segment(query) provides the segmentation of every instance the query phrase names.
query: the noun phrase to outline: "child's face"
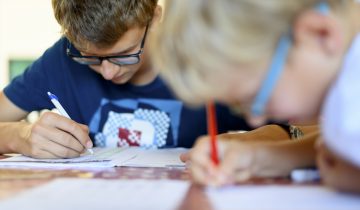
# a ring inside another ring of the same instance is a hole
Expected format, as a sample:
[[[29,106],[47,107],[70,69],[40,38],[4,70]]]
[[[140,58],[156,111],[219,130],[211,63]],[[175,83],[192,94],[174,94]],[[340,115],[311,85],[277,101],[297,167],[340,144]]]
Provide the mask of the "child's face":
[[[240,110],[246,116],[250,123],[256,126],[263,124],[267,119],[282,121],[288,121],[299,124],[306,123],[313,123],[317,121],[323,100],[332,81],[336,75],[334,69],[338,68],[340,58],[335,58],[325,52],[321,45],[321,40],[320,42],[313,45],[300,43],[292,44],[290,49],[285,58],[285,63],[275,81],[272,90],[268,94],[269,98],[265,103],[263,113],[258,116],[254,115],[252,108],[256,97],[259,93],[262,85],[268,80],[269,67],[272,62],[272,56],[263,59],[251,66],[238,66],[231,74],[223,75],[215,75],[214,80],[226,86],[225,92],[216,96],[216,99],[235,107],[236,111]]]
[[[280,121],[289,121],[297,124],[317,122],[324,99],[340,68],[348,45],[350,45],[351,39],[346,38],[350,36],[346,32],[346,25],[348,21],[337,19],[332,16],[320,14],[317,12],[306,12],[298,18],[294,26],[292,34],[284,34],[278,41],[278,45],[274,51],[268,57],[260,58],[252,64],[244,65],[238,64],[230,73],[210,75],[213,81],[224,86],[224,91],[217,94],[215,99],[239,108],[245,115],[251,124],[257,126],[265,123],[268,119]]]
[[[127,31],[111,48],[103,49],[99,49],[93,46],[89,47],[86,52],[81,52],[82,55],[87,56],[98,56],[100,57],[111,56],[128,55],[138,53],[141,49],[141,44],[144,38],[146,40],[145,32],[146,28],[139,28],[135,27]],[[103,60],[101,64],[97,65],[89,65],[89,67],[98,73],[102,75],[105,80],[109,80],[116,84],[124,84],[130,81],[136,81],[141,83],[143,74],[140,70],[144,62],[145,55],[141,54],[139,63],[130,65],[122,65],[122,66],[112,63],[107,60]]]

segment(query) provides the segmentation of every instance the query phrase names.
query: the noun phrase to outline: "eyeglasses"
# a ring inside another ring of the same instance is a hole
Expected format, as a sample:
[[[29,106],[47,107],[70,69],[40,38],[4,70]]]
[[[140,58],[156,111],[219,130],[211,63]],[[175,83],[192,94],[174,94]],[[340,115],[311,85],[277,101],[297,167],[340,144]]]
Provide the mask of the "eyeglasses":
[[[255,97],[254,101],[251,107],[251,112],[253,116],[260,116],[264,114],[266,105],[277,82],[278,81],[283,70],[286,62],[289,49],[291,48],[292,42],[289,35],[285,35],[281,37],[275,53],[273,57],[271,65],[260,89],[258,93]]]
[[[147,24],[143,38],[141,42],[141,46],[139,51],[137,53],[125,55],[105,56],[83,56],[79,54],[75,54],[71,52],[72,46],[70,42],[68,42],[68,45],[66,51],[67,55],[75,61],[81,64],[86,65],[101,65],[103,60],[106,60],[114,64],[121,66],[138,64],[140,61],[140,56],[143,52],[144,50],[144,46],[147,34],[148,29],[148,25]]]
[[[274,55],[266,77],[255,98],[251,106],[251,114],[254,116],[260,116],[264,114],[266,105],[269,100],[273,90],[284,68],[287,59],[288,53],[292,45],[291,33],[287,33],[281,37]],[[330,9],[329,5],[325,2],[321,2],[315,7],[316,11],[322,14],[326,15],[329,13]]]
[[[233,102],[230,106],[231,111],[236,114],[243,115],[248,113],[254,116],[260,116],[264,114],[266,106],[269,100],[273,90],[276,84],[279,79],[282,72],[287,59],[288,52],[292,44],[290,34],[286,34],[281,37],[277,47],[273,56],[271,64],[267,72],[267,74],[262,84],[253,101],[247,100],[243,101],[248,101],[247,103],[241,102],[242,103],[237,102]]]

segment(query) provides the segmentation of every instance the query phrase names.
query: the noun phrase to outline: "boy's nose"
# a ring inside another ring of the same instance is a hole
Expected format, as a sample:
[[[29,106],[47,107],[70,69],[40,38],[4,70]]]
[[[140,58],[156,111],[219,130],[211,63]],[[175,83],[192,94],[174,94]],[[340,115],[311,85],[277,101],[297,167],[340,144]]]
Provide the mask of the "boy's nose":
[[[114,77],[118,72],[118,70],[120,67],[104,59],[101,65],[101,75],[102,75],[104,79],[108,80],[112,80]]]

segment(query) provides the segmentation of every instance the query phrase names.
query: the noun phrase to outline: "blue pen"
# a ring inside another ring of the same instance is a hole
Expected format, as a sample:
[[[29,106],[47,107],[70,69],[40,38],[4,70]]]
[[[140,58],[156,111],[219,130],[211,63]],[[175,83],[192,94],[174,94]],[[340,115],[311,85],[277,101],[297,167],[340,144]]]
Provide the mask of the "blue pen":
[[[71,119],[70,117],[63,107],[60,103],[56,95],[52,94],[51,92],[47,92],[48,95],[51,101],[55,107],[60,113],[63,116],[69,119]],[[91,149],[87,149],[87,150],[90,154],[94,154],[93,150]]]

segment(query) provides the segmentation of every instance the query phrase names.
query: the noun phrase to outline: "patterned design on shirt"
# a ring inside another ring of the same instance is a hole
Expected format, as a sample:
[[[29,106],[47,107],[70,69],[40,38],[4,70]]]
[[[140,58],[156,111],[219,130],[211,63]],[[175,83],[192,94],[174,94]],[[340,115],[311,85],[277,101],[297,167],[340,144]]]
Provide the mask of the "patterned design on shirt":
[[[99,121],[103,118],[105,119],[101,130],[94,132],[95,145],[101,147],[118,147],[139,146],[147,148],[160,148],[169,145],[168,139],[174,139],[173,135],[178,133],[178,131],[170,130],[175,128],[171,126],[174,125],[179,125],[179,118],[171,119],[171,114],[176,117],[182,108],[175,103],[171,110],[177,110],[177,113],[168,113],[164,111],[152,108],[149,104],[147,108],[139,107],[131,112],[122,113],[118,111],[108,111],[106,117],[102,112],[102,116],[93,118]],[[103,106],[110,103],[105,102],[101,105]],[[177,123],[173,121],[177,119]],[[93,129],[91,125],[89,129]],[[175,129],[180,129],[176,126]],[[97,112],[101,114],[101,111]],[[93,126],[94,122],[91,123]]]

